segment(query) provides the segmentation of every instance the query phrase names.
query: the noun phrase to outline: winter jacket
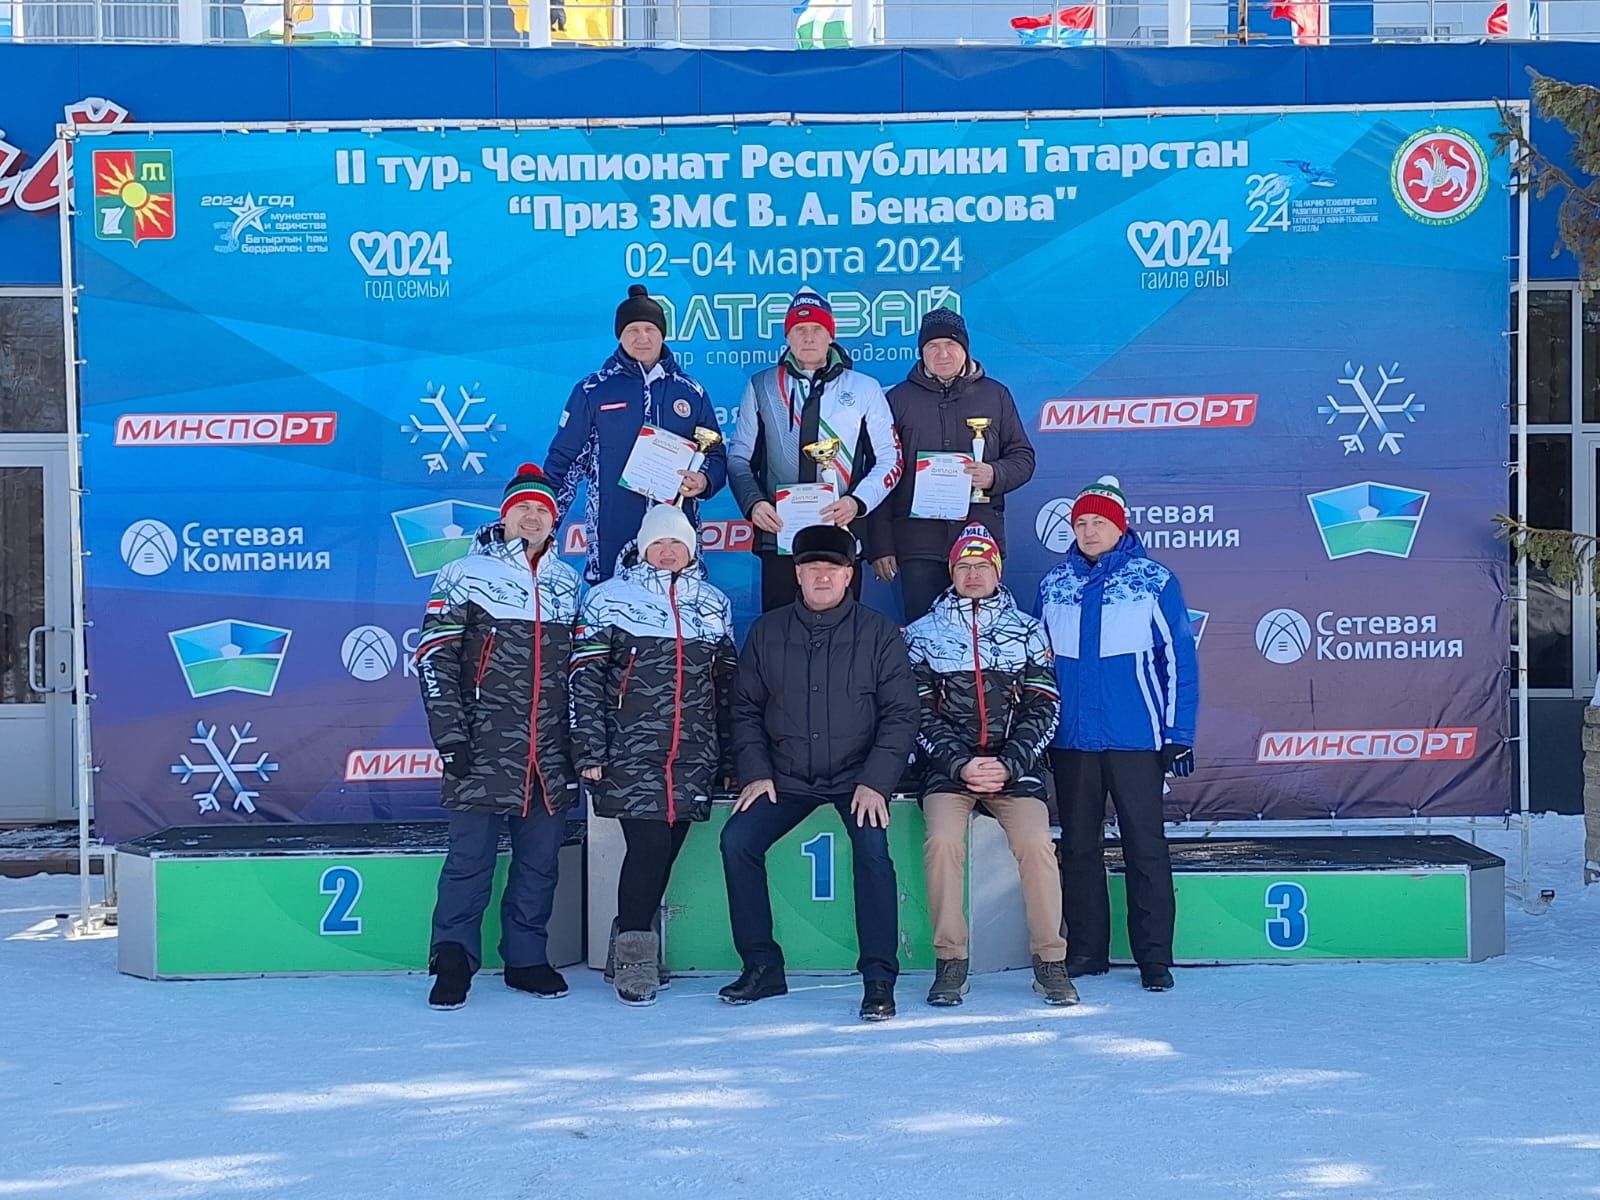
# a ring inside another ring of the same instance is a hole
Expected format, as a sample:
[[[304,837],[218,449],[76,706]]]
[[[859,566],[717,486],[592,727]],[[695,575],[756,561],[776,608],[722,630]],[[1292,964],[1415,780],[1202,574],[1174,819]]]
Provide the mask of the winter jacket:
[[[994,596],[979,600],[964,599],[949,588],[938,598],[930,612],[907,628],[905,635],[923,712],[917,740],[926,768],[924,793],[968,789],[959,774],[973,757],[997,757],[1011,773],[1004,793],[1046,798],[1042,759],[1058,724],[1060,706],[1051,647],[1042,625],[1019,610],[1011,593],[1002,586]]]
[[[619,347],[601,369],[578,382],[569,397],[542,469],[557,489],[558,508],[567,516],[580,481],[587,485],[584,524],[587,549],[585,576],[591,584],[609,578],[624,547],[632,540],[652,500],[619,486],[619,478],[643,425],[652,424],[691,439],[695,428],[720,429],[714,408],[701,385],[680,370],[670,349],[665,348],[657,365],[648,373]],[[683,502],[684,511],[698,531],[700,503],[721,489],[726,481],[726,448],[720,441],[708,451],[702,468],[710,485],[700,498]]]
[[[978,521],[986,526],[1003,552],[1005,547],[1004,516],[1006,494],[1024,485],[1035,472],[1035,453],[1009,389],[985,374],[980,363],[970,362],[968,371],[946,386],[917,363],[904,380],[889,391],[888,398],[906,469],[887,501],[876,509],[867,523],[866,551],[871,558],[893,555],[901,559],[945,561],[963,526]],[[985,416],[991,422],[985,431],[983,460],[995,469],[994,483],[985,490],[993,498],[989,503],[973,503],[965,520],[947,521],[910,517],[918,452],[972,453],[973,432],[965,421]]]
[[[849,355],[836,344],[830,349],[828,362],[809,379],[801,373],[787,350],[777,366],[759,372],[747,382],[740,404],[728,459],[728,475],[738,505],[747,518],[759,501],[773,502],[779,486],[819,482],[819,470],[802,447],[831,436],[841,440],[841,450],[834,464],[842,494],[856,497],[867,514],[880,504],[901,478],[901,456],[888,403],[876,379],[853,370]],[[756,530],[756,551],[774,551],[777,542],[773,535]]]
[[[1088,751],[1160,749],[1167,742],[1193,747],[1199,694],[1196,651],[1186,605],[1178,580],[1169,569],[1149,558],[1136,534],[1130,532],[1092,565],[1074,544],[1066,560],[1049,571],[1040,584],[1038,612],[1052,645],[1063,708],[1053,746]]]
[[[647,565],[631,547],[614,576],[588,593],[579,619],[571,665],[570,694],[573,754],[576,768],[604,767],[603,780],[587,784],[595,812],[599,816],[699,821],[709,817],[712,791],[722,785],[724,752],[729,743],[728,716],[736,660],[730,600],[708,581],[698,561],[678,575]]]
[[[838,607],[814,613],[800,601],[760,616],[752,625],[739,660],[732,710],[733,742],[740,781],[773,778],[779,790],[816,795],[850,795],[859,783],[889,797],[903,774],[912,750],[918,722],[916,686],[899,628],[887,617],[856,602],[847,594]]]
[[[566,691],[573,623],[577,616],[581,581],[548,542],[531,573],[522,539],[505,540],[502,525],[480,531],[469,554],[446,565],[436,576],[419,639],[417,665],[430,736],[441,753],[465,751],[473,773],[466,780],[445,775],[442,800],[445,808],[526,815],[532,803],[542,803],[552,815],[571,807],[577,800],[577,778],[570,759]]]

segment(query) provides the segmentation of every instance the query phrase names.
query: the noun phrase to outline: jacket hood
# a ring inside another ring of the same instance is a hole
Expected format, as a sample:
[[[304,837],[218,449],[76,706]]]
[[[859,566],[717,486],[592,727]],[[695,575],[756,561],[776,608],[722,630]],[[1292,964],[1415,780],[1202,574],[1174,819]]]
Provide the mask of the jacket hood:
[[[930,393],[936,397],[943,398],[946,393],[946,386],[928,372],[922,362],[916,361],[907,374],[906,381]],[[969,358],[966,370],[948,385],[948,390],[951,395],[957,395],[985,377],[983,366],[978,360]]]
[[[511,562],[525,561],[526,553],[524,539],[506,539],[504,522],[496,522],[480,527],[474,536],[469,554],[492,557]],[[541,565],[553,550],[556,536],[552,533],[539,560]]]
[[[853,369],[853,360],[847,351],[835,341],[829,348],[828,361],[816,372],[816,377],[824,382],[831,381],[847,370]],[[781,354],[778,365],[786,370],[799,373],[800,369],[794,361],[791,351],[786,347]]]
[[[645,563],[636,539],[628,542],[617,556],[614,566],[614,577],[626,577],[631,581],[664,593],[666,589],[666,582],[673,574]],[[683,571],[677,573],[679,580],[707,581],[709,577],[703,564],[702,557],[698,554]]]

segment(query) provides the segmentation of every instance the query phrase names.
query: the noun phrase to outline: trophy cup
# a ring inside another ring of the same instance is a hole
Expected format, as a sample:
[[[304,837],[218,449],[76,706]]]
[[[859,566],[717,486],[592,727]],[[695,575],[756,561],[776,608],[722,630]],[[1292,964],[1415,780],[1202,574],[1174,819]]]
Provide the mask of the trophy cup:
[[[724,439],[718,430],[696,425],[692,436],[698,448],[696,454],[690,459],[689,471],[700,471],[704,464],[707,452]],[[686,498],[681,491],[672,499],[671,504],[681,508]]]
[[[982,417],[967,418],[965,423],[973,432],[972,446],[974,463],[982,462],[985,445],[985,431],[991,423],[990,418]],[[988,503],[992,497],[975,483],[970,496],[972,503]]]
[[[804,446],[803,450],[816,464],[821,482],[831,485],[835,502],[841,498],[838,473],[834,463],[842,448],[842,441],[834,436]]]

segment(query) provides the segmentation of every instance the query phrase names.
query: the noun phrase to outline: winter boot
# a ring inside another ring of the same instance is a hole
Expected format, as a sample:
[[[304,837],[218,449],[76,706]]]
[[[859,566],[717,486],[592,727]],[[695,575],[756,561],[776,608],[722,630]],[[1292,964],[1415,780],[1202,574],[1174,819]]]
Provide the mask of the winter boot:
[[[896,1015],[896,1009],[893,992],[894,984],[892,980],[872,980],[865,982],[863,999],[859,1012],[862,1020],[872,1022],[886,1021]]]
[[[735,982],[720,989],[718,994],[724,1002],[740,1005],[787,994],[786,979],[782,965],[746,966]]]
[[[563,976],[547,963],[529,966],[505,967],[504,980],[508,987],[529,993],[541,998],[552,999],[564,997],[568,994],[568,985]]]
[[[460,943],[448,942],[434,946],[430,955],[429,971],[435,978],[428,997],[430,1007],[441,1010],[460,1008],[465,1002],[471,985],[472,969],[464,947]]]
[[[1169,968],[1162,964],[1144,964],[1140,965],[1141,984],[1145,990],[1153,992],[1163,992],[1174,988],[1174,979]]]
[[[669,990],[672,981],[664,960],[664,939],[660,938],[661,915],[659,909],[652,924],[652,931],[657,934],[661,950],[657,964],[658,982],[657,991]],[[603,976],[606,983],[614,985],[615,975],[615,949],[619,923],[615,917],[612,922],[609,936],[607,956]]]
[[[1107,974],[1110,970],[1109,963],[1106,959],[1087,956],[1075,956],[1069,955],[1066,961],[1066,970],[1070,978],[1076,978],[1086,976],[1095,976]]]
[[[969,959],[960,959],[937,959],[935,978],[927,996],[927,1003],[932,1006],[945,1007],[961,1005],[968,990]]]
[[[1033,955],[1032,962],[1034,977],[1033,990],[1043,996],[1048,1004],[1055,1006],[1064,1006],[1078,1004],[1080,998],[1075,987],[1070,980],[1066,962],[1062,960],[1043,962],[1038,955]]]
[[[616,944],[616,968],[614,984],[618,999],[626,1004],[637,1006],[653,1005],[656,1001],[658,988],[657,959],[659,951],[659,939],[655,933],[648,931],[630,931],[618,933]]]

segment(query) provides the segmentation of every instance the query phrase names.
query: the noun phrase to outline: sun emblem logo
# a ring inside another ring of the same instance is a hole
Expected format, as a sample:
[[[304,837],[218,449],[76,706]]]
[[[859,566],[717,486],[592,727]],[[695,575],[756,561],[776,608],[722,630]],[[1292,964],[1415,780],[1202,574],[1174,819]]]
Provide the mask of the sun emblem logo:
[[[171,151],[97,151],[93,154],[95,234],[98,239],[125,241],[137,245],[144,240],[169,240],[175,237],[175,196]]]

